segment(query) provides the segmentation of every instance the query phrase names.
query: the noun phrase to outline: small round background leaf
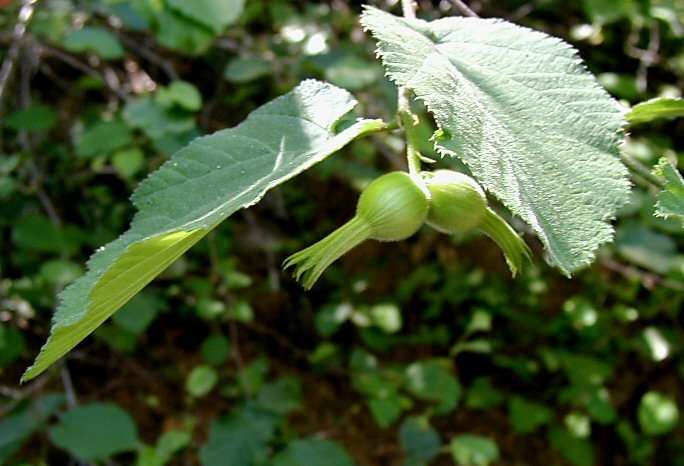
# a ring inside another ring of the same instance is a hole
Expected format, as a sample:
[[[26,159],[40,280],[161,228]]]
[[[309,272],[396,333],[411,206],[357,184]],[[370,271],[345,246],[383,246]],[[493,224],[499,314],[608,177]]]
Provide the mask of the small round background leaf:
[[[52,443],[66,450],[74,456],[82,460],[89,461],[102,460],[118,453],[135,449],[138,443],[137,428],[131,416],[116,404],[110,403],[94,403],[74,408],[66,413],[58,424],[49,431],[49,437]]]

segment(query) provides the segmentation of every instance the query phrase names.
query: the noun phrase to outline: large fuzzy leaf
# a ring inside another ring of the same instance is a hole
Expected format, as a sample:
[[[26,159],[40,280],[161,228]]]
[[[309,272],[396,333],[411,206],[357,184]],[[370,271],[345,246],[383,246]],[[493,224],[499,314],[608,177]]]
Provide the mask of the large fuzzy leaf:
[[[559,39],[500,20],[469,18],[447,18],[431,22],[402,18],[368,7],[362,17],[362,23],[378,41],[378,52],[391,79],[413,91],[431,110],[440,129],[436,134],[435,147],[443,154],[458,157],[468,164],[476,178],[514,213],[531,225],[547,248],[552,263],[567,274],[592,260],[599,245],[611,239],[613,231],[609,221],[628,198],[627,170],[618,159],[618,148],[622,140],[623,112],[619,104],[606,93],[582,64],[573,48]]]
[[[258,202],[268,190],[294,176],[342,147],[365,131],[378,127],[382,123],[376,120],[360,120],[338,134],[334,125],[357,103],[349,93],[329,84],[310,80],[305,81],[293,90],[256,110],[240,125],[197,139],[181,150],[140,185],[131,199],[139,210],[127,232],[95,253],[88,263],[88,272],[64,291],[60,297],[60,304],[53,320],[51,335],[34,363],[22,377],[23,382],[33,378],[72,348],[109,317],[163,270],[223,220],[237,210]]]

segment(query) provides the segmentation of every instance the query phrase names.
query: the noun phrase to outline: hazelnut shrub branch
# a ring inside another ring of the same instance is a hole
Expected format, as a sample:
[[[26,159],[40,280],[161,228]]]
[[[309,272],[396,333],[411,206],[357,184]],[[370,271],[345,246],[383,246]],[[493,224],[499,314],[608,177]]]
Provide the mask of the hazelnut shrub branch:
[[[321,241],[287,258],[285,263],[308,290],[331,263],[363,240],[399,241],[413,234],[425,224],[449,235],[479,228],[500,246],[513,274],[519,272],[530,252],[521,237],[487,205],[489,195],[530,226],[546,248],[548,262],[566,275],[594,261],[596,249],[613,238],[612,220],[629,195],[627,170],[618,158],[624,123],[623,109],[601,88],[570,45],[548,35],[498,19],[450,17],[428,22],[416,18],[410,1],[403,1],[404,18],[367,6],[360,21],[377,41],[377,54],[388,76],[399,88],[398,124],[365,118],[349,119],[356,102],[351,93],[325,82],[305,80],[289,92],[253,111],[242,124],[193,140],[141,183],[131,198],[137,212],[126,232],[91,255],[86,273],[61,292],[49,338],[21,381],[35,378],[85,338],[189,248],[237,210],[254,205],[269,191],[346,146],[357,137],[401,127],[406,137],[408,172],[393,172],[378,177],[361,193],[354,218]],[[438,126],[431,140],[445,162],[457,157],[467,166],[469,174],[449,170],[422,171],[415,117],[409,106],[411,95],[423,102]]]

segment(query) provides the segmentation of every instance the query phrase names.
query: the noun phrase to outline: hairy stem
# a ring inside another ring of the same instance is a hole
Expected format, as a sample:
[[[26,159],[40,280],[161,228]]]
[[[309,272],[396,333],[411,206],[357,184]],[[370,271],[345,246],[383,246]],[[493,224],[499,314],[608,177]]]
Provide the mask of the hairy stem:
[[[642,177],[647,182],[659,189],[664,189],[665,185],[664,181],[659,177],[653,174],[651,170],[634,157],[621,151],[620,155],[625,164],[633,173]]]
[[[416,116],[411,112],[410,105],[410,89],[401,86],[398,90],[398,104],[397,104],[399,120],[405,132],[406,138],[406,152],[408,171],[412,174],[416,174],[420,172],[421,155],[417,149],[415,133],[413,129],[416,123]],[[416,19],[416,8],[414,0],[402,0],[402,10],[404,18]]]
[[[414,174],[414,175],[420,173],[421,167],[421,155],[417,147],[418,141],[417,135],[415,133],[415,126],[417,123],[417,117],[408,110],[401,110],[399,115],[406,138],[406,150],[407,162],[409,173]]]
[[[404,17],[413,19],[416,18],[416,8],[414,0],[402,0],[402,12]]]

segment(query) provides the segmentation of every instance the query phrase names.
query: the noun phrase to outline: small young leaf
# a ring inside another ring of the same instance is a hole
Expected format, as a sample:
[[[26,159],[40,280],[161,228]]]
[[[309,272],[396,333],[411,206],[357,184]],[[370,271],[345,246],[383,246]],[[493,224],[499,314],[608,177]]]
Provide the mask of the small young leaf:
[[[159,89],[157,96],[157,101],[164,106],[169,107],[177,106],[189,111],[198,111],[202,105],[202,97],[198,89],[193,85],[185,81],[174,81],[167,87]]]
[[[221,364],[227,360],[231,352],[231,348],[229,340],[224,336],[219,334],[215,334],[204,340],[201,346],[201,351],[204,362],[205,361],[209,364],[216,366]]]
[[[408,417],[402,424],[399,431],[399,436],[402,448],[406,454],[407,460],[405,464],[416,465],[427,465],[440,451],[440,437],[438,431],[433,427],[424,419],[416,417]]]
[[[502,404],[504,400],[504,396],[503,393],[493,386],[491,380],[485,377],[480,377],[474,380],[468,391],[465,402],[466,407],[470,409],[492,409]]]
[[[215,386],[219,378],[217,371],[210,366],[206,365],[201,365],[194,368],[193,369],[186,380],[186,390],[194,397],[199,398],[209,393]]]
[[[223,72],[223,77],[230,82],[240,84],[252,81],[271,74],[272,66],[270,62],[266,60],[258,58],[242,58],[238,57],[230,61]]]
[[[378,40],[378,53],[392,81],[411,90],[428,106],[440,128],[434,144],[443,155],[456,156],[468,164],[475,177],[513,212],[533,227],[549,252],[552,263],[566,274],[592,261],[597,247],[611,239],[613,230],[608,222],[628,199],[627,170],[618,159],[618,147],[622,141],[623,111],[620,105],[603,90],[584,66],[572,47],[556,38],[500,20],[469,18],[446,18],[431,22],[397,17],[367,6],[361,22]]]
[[[437,360],[427,360],[414,363],[408,366],[405,371],[406,387],[408,391],[418,398],[428,401],[435,401],[438,405],[435,411],[440,414],[444,414],[452,411],[457,405],[460,400],[462,393],[462,387],[454,375]]]
[[[499,447],[494,440],[486,437],[475,435],[465,434],[459,435],[453,438],[450,444],[450,450],[454,459],[459,465],[468,466],[486,466],[500,459]]]
[[[509,405],[509,418],[514,430],[518,434],[528,434],[535,431],[538,427],[550,421],[553,416],[553,411],[548,407],[542,404],[526,400],[525,398],[516,395],[511,398]]]
[[[91,51],[106,60],[113,59],[118,59],[123,57],[124,51],[118,39],[112,34],[105,29],[97,27],[84,27],[84,28],[73,31],[63,40],[63,44],[64,48],[72,52],[78,52]]]
[[[588,439],[584,438],[579,438],[573,435],[566,429],[556,426],[552,426],[548,432],[548,440],[552,447],[560,452],[560,453],[572,466],[591,466],[595,464],[595,454],[592,442]]]
[[[271,464],[275,466],[325,465],[328,466],[354,466],[354,462],[351,456],[346,452],[344,448],[337,443],[327,439],[311,438],[306,439],[301,439],[290,442],[285,450],[274,457]]]
[[[83,132],[76,143],[76,155],[84,157],[89,157],[101,154],[108,154],[115,150],[124,148],[130,145],[133,141],[133,136],[131,128],[125,123],[116,119],[115,121],[104,121],[96,123]]]
[[[240,466],[252,464],[265,464],[269,450],[268,444],[274,436],[276,427],[280,422],[280,418],[270,413],[244,406],[232,410],[228,415],[213,422],[209,428],[208,438],[206,443],[199,450],[200,465],[205,466]]]
[[[684,227],[684,180],[682,176],[667,158],[662,157],[654,170],[654,174],[665,178],[665,189],[657,195],[658,201],[656,204],[656,216],[667,218],[671,217],[675,217],[682,221]]]
[[[333,153],[364,132],[378,127],[383,123],[376,120],[360,120],[340,133],[334,133],[335,124],[357,103],[349,93],[326,83],[307,79],[291,92],[257,109],[240,125],[197,139],[177,153],[158,170],[143,182],[132,196],[132,200],[139,210],[127,232],[95,253],[88,263],[89,271],[60,294],[61,303],[54,317],[51,335],[35,362],[22,377],[23,382],[32,379],[81,341],[167,267],[222,221],[238,209],[253,205],[261,199],[268,190],[282,183]]]
[[[626,115],[627,121],[631,124],[636,124],[648,122],[662,118],[667,118],[684,117],[684,99],[678,98],[670,98],[660,97],[635,105]]]
[[[46,131],[54,127],[58,120],[56,112],[51,108],[45,105],[36,104],[18,110],[8,115],[5,119],[4,123],[6,127],[16,130],[37,131]]]
[[[645,434],[650,436],[661,435],[670,432],[677,426],[679,419],[679,411],[675,400],[665,394],[655,391],[649,391],[641,399],[637,412],[638,420],[642,430]]]
[[[3,417],[0,421],[0,464],[14,464],[8,461],[34,433],[44,430],[49,418],[57,411],[64,402],[64,396],[61,394],[47,394],[43,397],[35,399],[29,404],[21,403],[18,408],[9,413],[3,413]],[[5,355],[5,349],[0,346],[0,354]]]
[[[284,377],[275,381],[266,384],[262,387],[257,396],[255,401],[256,405],[265,410],[285,416],[291,412],[301,408],[302,389],[301,382],[298,378],[292,377]]]
[[[173,10],[186,17],[212,30],[213,33],[218,34],[222,32],[229,25],[235,22],[243,12],[245,0],[195,0],[191,2],[184,0],[166,0],[167,5]]]

